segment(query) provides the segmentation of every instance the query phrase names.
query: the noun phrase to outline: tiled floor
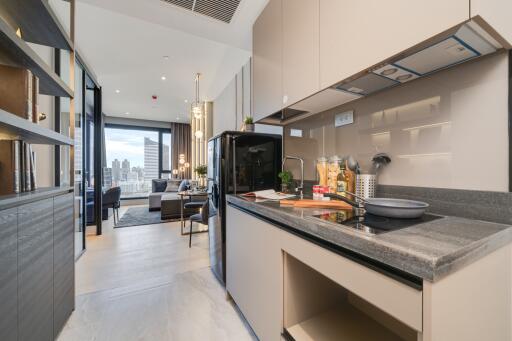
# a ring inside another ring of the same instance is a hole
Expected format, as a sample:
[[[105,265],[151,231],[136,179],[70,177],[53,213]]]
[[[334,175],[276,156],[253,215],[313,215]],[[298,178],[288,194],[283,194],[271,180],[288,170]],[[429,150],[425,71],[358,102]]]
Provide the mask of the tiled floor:
[[[58,341],[77,340],[121,340],[125,341],[134,340],[254,340],[254,336],[231,302],[227,300],[224,288],[218,283],[209,268],[207,233],[194,235],[192,248],[188,249],[188,238],[180,235],[178,223],[173,223],[112,229],[112,222],[108,221],[104,226],[103,236],[88,235],[87,240],[87,251],[76,263],[76,309],[59,337]]]

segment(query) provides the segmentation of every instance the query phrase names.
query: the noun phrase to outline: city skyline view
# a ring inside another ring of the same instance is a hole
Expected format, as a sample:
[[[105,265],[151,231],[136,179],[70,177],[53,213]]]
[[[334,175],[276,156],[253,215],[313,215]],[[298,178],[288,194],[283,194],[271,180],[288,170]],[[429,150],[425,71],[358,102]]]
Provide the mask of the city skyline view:
[[[124,198],[137,197],[147,197],[151,191],[151,181],[159,177],[159,132],[119,128],[105,128],[105,135],[107,167],[105,167],[103,172],[104,178],[103,186],[108,187],[120,186],[121,190],[121,196]],[[162,164],[170,166],[170,160],[171,150],[168,144],[162,143]]]
[[[107,157],[107,166],[111,168],[113,160],[117,159],[121,162],[125,159],[129,160],[132,167],[144,167],[144,138],[149,138],[156,143],[158,143],[158,133],[153,131],[129,130],[118,128],[105,128],[105,134]]]

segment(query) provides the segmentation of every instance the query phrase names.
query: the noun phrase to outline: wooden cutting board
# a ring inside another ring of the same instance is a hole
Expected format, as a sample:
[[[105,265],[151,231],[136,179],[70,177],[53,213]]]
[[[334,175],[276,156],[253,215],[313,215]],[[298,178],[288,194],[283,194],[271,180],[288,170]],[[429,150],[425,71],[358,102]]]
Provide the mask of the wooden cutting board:
[[[342,201],[336,200],[325,201],[321,200],[304,199],[294,200],[284,199],[280,201],[280,205],[285,206],[291,206],[301,208],[319,208],[342,209],[352,209],[353,207],[349,204]]]

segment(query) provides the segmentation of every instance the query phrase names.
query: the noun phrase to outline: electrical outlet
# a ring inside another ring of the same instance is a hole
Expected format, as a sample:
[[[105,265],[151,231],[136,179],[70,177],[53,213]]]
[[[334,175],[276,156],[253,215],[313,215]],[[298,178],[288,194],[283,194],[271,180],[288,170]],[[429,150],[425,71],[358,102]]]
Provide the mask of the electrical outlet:
[[[353,110],[349,111],[348,111],[336,114],[335,117],[335,121],[334,123],[335,127],[340,127],[346,125],[351,124],[354,122],[353,117]]]
[[[302,129],[297,129],[291,128],[290,131],[290,136],[293,137],[303,137],[303,133]]]

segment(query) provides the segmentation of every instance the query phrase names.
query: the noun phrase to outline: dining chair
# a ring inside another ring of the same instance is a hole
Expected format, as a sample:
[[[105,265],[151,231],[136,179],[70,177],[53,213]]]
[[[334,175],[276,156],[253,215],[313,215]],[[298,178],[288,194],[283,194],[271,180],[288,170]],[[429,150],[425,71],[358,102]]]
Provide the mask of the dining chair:
[[[119,210],[120,206],[121,188],[119,187],[113,187],[109,189],[103,194],[102,200],[102,204],[103,208],[113,208],[114,224],[116,224],[119,222]],[[117,222],[116,219],[116,211],[117,213]]]
[[[187,208],[191,209],[196,208],[201,208],[200,212],[191,216],[190,215],[189,221],[190,219],[189,241],[189,248],[191,247],[191,243],[192,237],[193,231],[192,233],[193,222],[196,222],[204,225],[208,225],[209,209],[209,200],[207,200],[203,202],[190,202],[185,204],[184,207]],[[207,232],[207,229],[206,231],[203,232]]]

